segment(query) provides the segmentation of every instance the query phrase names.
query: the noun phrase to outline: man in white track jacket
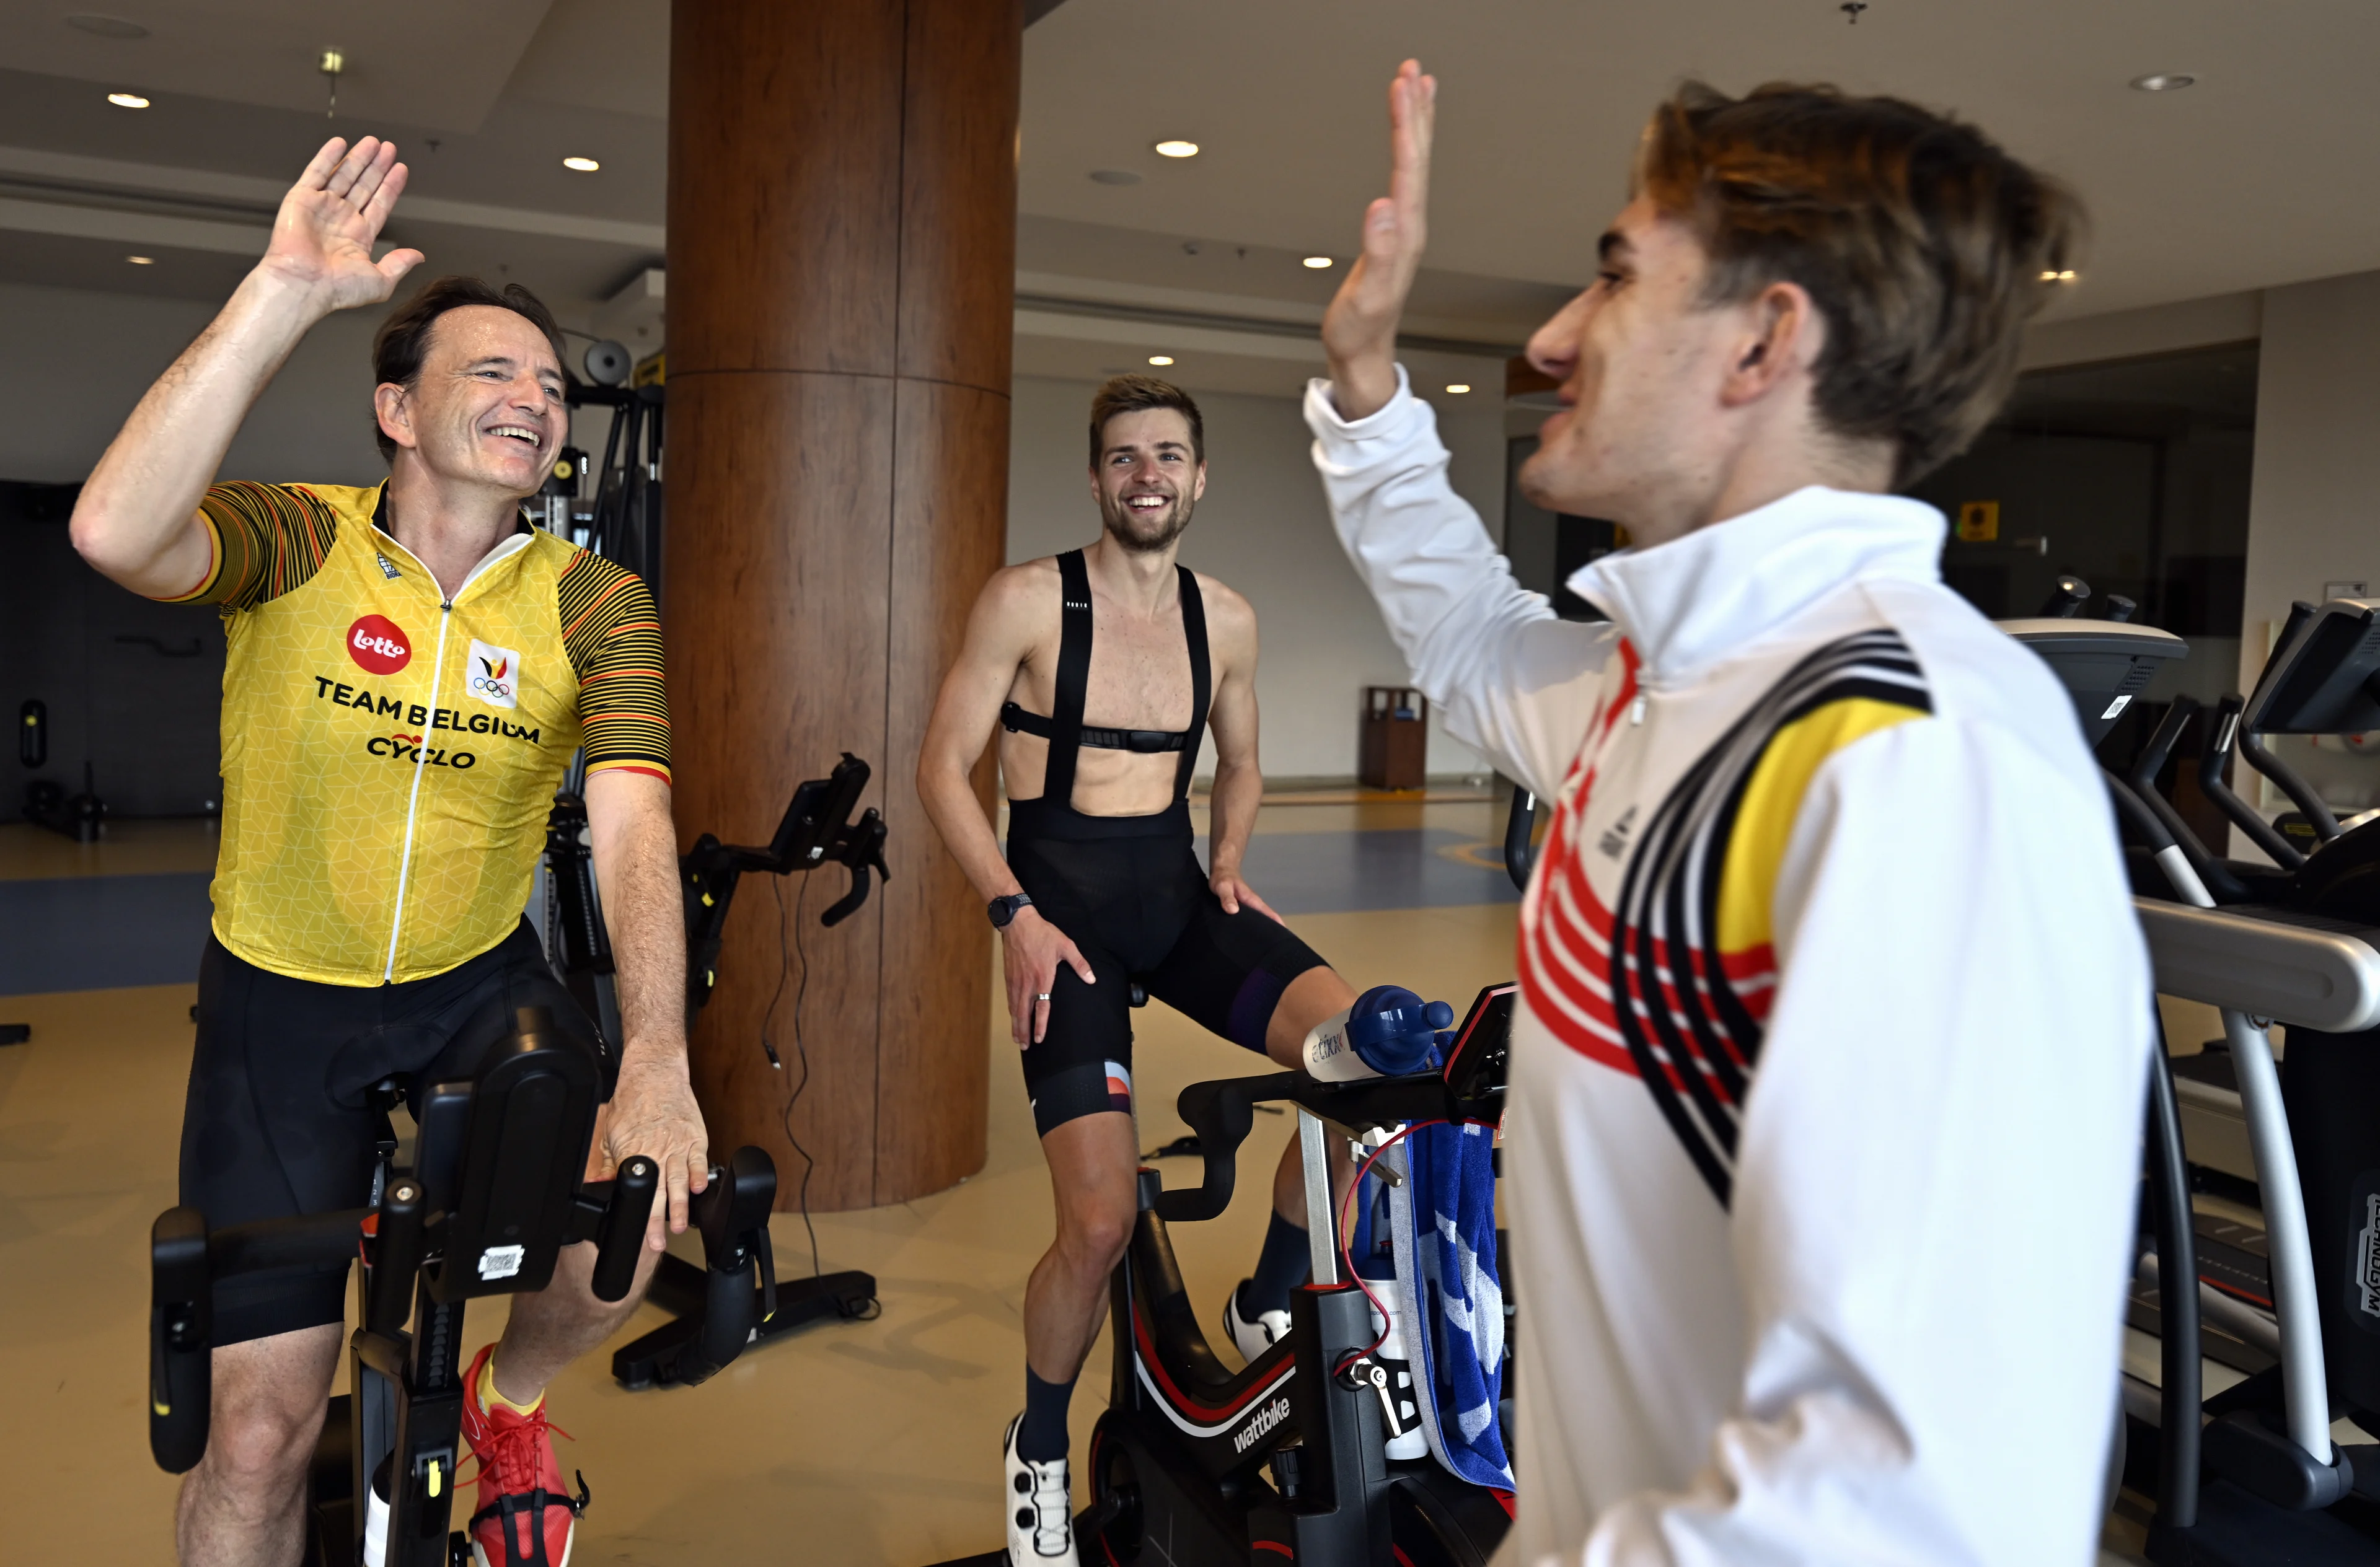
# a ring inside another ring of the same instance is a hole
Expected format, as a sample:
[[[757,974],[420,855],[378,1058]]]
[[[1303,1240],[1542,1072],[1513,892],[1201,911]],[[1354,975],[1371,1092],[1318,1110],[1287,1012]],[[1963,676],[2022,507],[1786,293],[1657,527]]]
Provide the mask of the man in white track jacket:
[[[2070,201],[1974,132],[1900,102],[1773,88],[1738,101],[1690,85],[1657,113],[1595,284],[1536,335],[1530,356],[1563,391],[1522,482],[1540,506],[1621,523],[1633,545],[1569,581],[1610,623],[1566,623],[1524,589],[1447,476],[1447,452],[1392,357],[1395,325],[1421,251],[1434,83],[1409,62],[1392,87],[1393,191],[1366,213],[1364,256],[1324,325],[1332,379],[1310,388],[1305,409],[1341,538],[1448,728],[1548,803],[1553,820],[1523,909],[1505,1164],[1517,1301],[1517,1520],[1499,1563],[2087,1563],[2094,1552],[2117,1385],[2148,1038],[2150,982],[2101,785],[2065,694],[2045,668],[1939,583],[1940,514],[1888,494],[1965,445],[2005,395],[2042,271],[2063,270]]]

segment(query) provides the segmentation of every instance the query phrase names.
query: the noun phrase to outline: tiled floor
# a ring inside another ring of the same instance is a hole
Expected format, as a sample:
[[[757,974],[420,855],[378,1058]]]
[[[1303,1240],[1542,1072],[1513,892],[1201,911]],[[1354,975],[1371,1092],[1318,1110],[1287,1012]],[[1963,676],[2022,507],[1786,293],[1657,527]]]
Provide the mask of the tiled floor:
[[[551,1410],[577,1440],[564,1445],[564,1466],[582,1468],[595,1497],[574,1552],[579,1563],[795,1562],[919,1564],[998,1545],[998,1434],[1021,1400],[1020,1305],[1026,1274],[1049,1236],[1050,1192],[1002,1019],[991,1017],[984,1039],[994,1058],[987,1168],[953,1190],[901,1207],[817,1217],[822,1263],[874,1272],[885,1310],[874,1322],[821,1325],[753,1355],[703,1388],[627,1394],[592,1356],[556,1383]],[[96,904],[53,889],[49,903],[0,902],[0,957],[38,934],[48,957],[0,974],[0,1022],[31,1022],[31,1043],[0,1049],[0,1508],[7,1561],[114,1564],[169,1561],[173,1481],[149,1462],[143,1417],[149,1222],[174,1200],[176,1138],[190,1041],[191,982],[82,988],[134,939],[192,973],[203,917],[152,900]],[[1502,826],[1490,803],[1394,801],[1268,806],[1250,859],[1250,879],[1357,985],[1391,981],[1463,1005],[1481,984],[1510,978],[1513,903],[1489,850]],[[19,827],[0,826],[0,897],[62,880],[201,881],[212,850],[203,825],[122,824],[106,844],[85,849]],[[1140,1016],[1135,1053],[1146,1148],[1179,1133],[1172,1100],[1189,1081],[1249,1070],[1247,1055],[1155,1004]],[[1213,1303],[1253,1257],[1287,1119],[1264,1118],[1244,1152],[1239,1199],[1222,1220],[1174,1232],[1194,1296]],[[1103,1404],[1104,1343],[1076,1392],[1077,1444]],[[793,1272],[808,1257],[799,1219],[781,1214],[773,1230],[780,1266]],[[500,1330],[501,1305],[474,1312],[466,1332],[473,1347]],[[1482,889],[1471,903],[1446,901],[1463,886]],[[660,1320],[649,1308],[627,1332]]]

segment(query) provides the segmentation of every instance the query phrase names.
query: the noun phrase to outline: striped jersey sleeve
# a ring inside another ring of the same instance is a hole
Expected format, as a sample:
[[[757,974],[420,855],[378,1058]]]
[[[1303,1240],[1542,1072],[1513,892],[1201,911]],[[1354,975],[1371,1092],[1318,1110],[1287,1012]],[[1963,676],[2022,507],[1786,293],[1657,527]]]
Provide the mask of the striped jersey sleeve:
[[[210,602],[230,609],[250,609],[301,586],[320,569],[335,538],[337,519],[333,508],[300,487],[237,481],[212,485],[200,501],[200,515],[209,533],[213,554],[206,575],[193,589],[171,598],[169,602]]]
[[[671,781],[671,745],[664,684],[662,643],[657,611],[649,588],[635,572],[584,549],[558,580],[558,602],[565,648],[579,683],[579,704],[589,776],[609,769],[629,769]]]
[[[1640,826],[1625,817],[1594,847],[1608,857],[1629,853],[1616,898],[1609,907],[1593,886],[1579,834],[1588,788],[1570,791],[1548,836],[1524,913],[1521,981],[1533,1010],[1556,1036],[1593,1061],[1640,1079],[1717,1200],[1730,1205],[1743,1106],[1756,1075],[1779,978],[1774,905],[1782,867],[1813,779],[1829,758],[1868,736],[1932,713],[1932,697],[1917,661],[1897,633],[1878,629],[1818,648],[1795,666],[1702,755]],[[1607,730],[1635,695],[1633,651],[1624,657],[1628,678],[1602,722]]]

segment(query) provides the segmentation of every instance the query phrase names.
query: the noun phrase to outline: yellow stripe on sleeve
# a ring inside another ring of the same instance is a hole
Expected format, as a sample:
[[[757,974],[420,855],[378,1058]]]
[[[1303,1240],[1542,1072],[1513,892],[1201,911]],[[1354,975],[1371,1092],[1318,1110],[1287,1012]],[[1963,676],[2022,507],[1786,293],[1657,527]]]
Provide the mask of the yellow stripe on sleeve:
[[[1812,777],[1832,754],[1869,735],[1928,714],[1922,708],[1864,697],[1846,697],[1822,705],[1777,731],[1769,741],[1744,790],[1725,852],[1718,899],[1717,934],[1720,952],[1734,953],[1769,945],[1773,934],[1773,898],[1784,855]]]

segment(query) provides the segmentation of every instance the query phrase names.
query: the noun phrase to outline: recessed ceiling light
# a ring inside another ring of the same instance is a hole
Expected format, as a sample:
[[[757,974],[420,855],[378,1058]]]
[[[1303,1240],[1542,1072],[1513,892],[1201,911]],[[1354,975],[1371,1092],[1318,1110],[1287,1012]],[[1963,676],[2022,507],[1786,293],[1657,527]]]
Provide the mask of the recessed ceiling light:
[[[600,171],[601,163],[595,159],[582,156],[570,156],[564,159],[563,163],[565,168],[577,172],[590,173]]]
[[[1445,386],[1444,390],[1447,393],[1459,395],[1470,392],[1473,387],[1468,383],[1451,383]]]
[[[2196,78],[2192,74],[2177,72],[2160,72],[2142,76],[2131,80],[2130,84],[2133,89],[2153,92],[2160,92],[2185,89],[2194,84]]]
[[[2045,270],[2040,275],[2040,281],[2046,283],[2071,283],[2077,280],[2077,272],[2070,268],[2061,270]]]
[[[1165,355],[1153,355],[1148,357],[1148,363],[1154,367],[1165,367],[1172,365],[1175,361],[1172,356]]]
[[[119,91],[107,94],[107,102],[115,106],[130,109],[145,109],[151,105],[151,101],[147,97],[127,91]]]
[[[1170,158],[1184,159],[1196,156],[1200,150],[1199,145],[1193,141],[1179,139],[1157,141],[1152,149],[1160,155]]]
[[[145,266],[154,264],[154,259],[149,256],[138,255],[128,255],[126,259],[129,264]]]
[[[1140,183],[1143,176],[1136,172],[1112,169],[1097,169],[1089,172],[1088,178],[1093,182],[1111,186],[1128,186]]]
[[[1309,256],[1303,259],[1303,266],[1308,269],[1324,270],[1334,265],[1333,259],[1328,256]]]

